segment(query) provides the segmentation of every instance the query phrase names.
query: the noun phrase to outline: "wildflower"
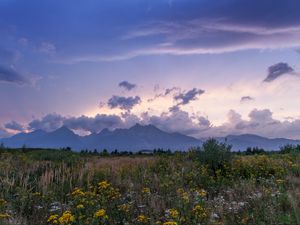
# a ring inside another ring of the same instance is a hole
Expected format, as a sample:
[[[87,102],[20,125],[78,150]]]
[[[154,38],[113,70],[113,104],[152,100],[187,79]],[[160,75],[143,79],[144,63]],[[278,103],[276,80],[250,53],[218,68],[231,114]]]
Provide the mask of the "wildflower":
[[[12,217],[8,214],[6,213],[3,213],[5,214],[0,213],[0,219],[8,219]]]
[[[277,182],[275,183],[279,184],[283,184],[285,181],[286,180],[279,179],[275,181]]]
[[[128,213],[130,209],[130,205],[128,204],[121,204],[123,205],[119,205],[118,208],[120,211],[124,211],[124,212]]]
[[[137,217],[137,221],[142,223],[146,223],[148,219],[145,215],[142,214]]]
[[[203,189],[202,188],[199,192],[199,194],[201,197],[205,197],[207,194],[207,192]]]
[[[63,214],[58,220],[60,224],[69,224],[75,221],[75,217],[72,215],[70,211],[65,211]]]
[[[78,209],[83,209],[84,207],[84,205],[82,204],[80,204],[75,207]]]
[[[75,188],[73,192],[72,193],[73,196],[82,196],[86,194],[79,188]]]
[[[7,204],[7,201],[3,200],[5,199],[0,199],[0,206],[3,205]]]
[[[142,191],[143,194],[150,194],[150,188],[143,188]]]
[[[97,218],[102,218],[107,219],[108,217],[106,214],[106,210],[102,209],[99,209],[99,210],[95,212],[94,217]]]
[[[189,196],[187,192],[184,192],[182,195],[182,200],[183,198],[184,202],[187,202],[185,203],[189,202]]]
[[[164,222],[163,225],[178,225],[178,223],[177,222],[167,221],[169,222]]]
[[[248,224],[249,218],[250,217],[244,217],[242,220],[242,224],[246,224],[244,225]]]
[[[109,197],[112,199],[116,199],[120,197],[121,196],[118,189],[111,188],[111,190],[109,192]]]
[[[179,216],[179,212],[175,209],[172,209],[168,210],[168,212],[170,216],[171,217],[175,219],[176,218]]]
[[[58,215],[56,214],[54,214],[50,216],[47,221],[48,223],[57,224],[58,222],[57,218],[58,220]]]
[[[184,193],[184,189],[183,188],[179,188],[178,190],[177,188],[177,193],[180,195]]]
[[[193,209],[193,214],[194,212],[195,216],[201,219],[203,219],[207,217],[207,213],[205,208],[204,208],[200,205],[196,205]]]
[[[110,185],[107,181],[103,181],[98,183],[98,187],[101,189],[107,189]]]

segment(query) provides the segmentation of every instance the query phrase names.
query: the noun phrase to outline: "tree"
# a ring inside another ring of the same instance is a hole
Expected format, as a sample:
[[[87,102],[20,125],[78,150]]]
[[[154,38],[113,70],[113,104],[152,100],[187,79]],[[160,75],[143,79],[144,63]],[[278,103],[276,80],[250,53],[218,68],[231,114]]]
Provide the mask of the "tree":
[[[291,144],[286,144],[286,145],[280,148],[280,153],[285,154],[293,152],[295,152],[295,150],[296,150],[298,146],[295,146]]]

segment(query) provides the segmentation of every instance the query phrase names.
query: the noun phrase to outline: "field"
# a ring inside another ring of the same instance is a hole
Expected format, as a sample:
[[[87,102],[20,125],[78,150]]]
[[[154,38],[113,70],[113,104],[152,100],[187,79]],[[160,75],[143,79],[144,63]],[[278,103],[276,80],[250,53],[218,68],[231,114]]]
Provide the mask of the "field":
[[[187,224],[211,224],[216,225],[255,224],[286,224],[295,225],[300,224],[300,151],[290,151],[277,153],[245,154],[230,153],[227,146],[210,140],[202,149],[195,149],[188,152],[122,155],[115,154],[77,153],[67,150],[21,149],[17,150],[1,148],[0,153],[0,224],[16,224],[35,225],[52,224],[75,225],[92,224],[134,224],[138,225],[147,224],[176,225]]]

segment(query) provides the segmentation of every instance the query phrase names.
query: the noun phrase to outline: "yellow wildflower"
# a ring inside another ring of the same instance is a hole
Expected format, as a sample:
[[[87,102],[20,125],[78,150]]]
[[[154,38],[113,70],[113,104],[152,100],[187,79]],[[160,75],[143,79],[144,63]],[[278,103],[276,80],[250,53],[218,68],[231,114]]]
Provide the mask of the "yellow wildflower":
[[[56,214],[54,214],[50,216],[47,221],[48,223],[57,224],[58,222],[57,218],[58,220],[58,215]]]
[[[148,219],[145,215],[142,214],[138,216],[137,219],[138,222],[145,223],[149,220]]]
[[[184,202],[187,202],[185,203],[189,202],[189,196],[187,192],[184,192],[182,195],[182,200],[183,198]]]
[[[200,205],[196,205],[193,209],[193,214],[194,212],[195,216],[202,219],[207,218],[207,212],[205,208],[204,208]]]
[[[0,219],[8,219],[12,217],[8,214],[6,213],[3,213],[5,214],[0,213]]]
[[[275,183],[279,184],[283,184],[285,181],[286,180],[279,179],[275,181],[277,182]]]
[[[72,215],[70,211],[65,211],[63,214],[58,220],[60,224],[69,224],[75,221],[75,217]]]
[[[178,225],[178,223],[177,222],[167,221],[169,222],[164,222],[163,225]]]
[[[175,209],[170,209],[169,212],[170,216],[175,219],[176,218],[179,216],[179,212]]]
[[[42,194],[38,192],[35,192],[34,194],[33,192],[33,196],[40,196]]]
[[[107,189],[110,185],[107,181],[103,181],[98,183],[98,187],[101,189]]]
[[[178,190],[177,188],[177,193],[180,195],[184,193],[184,189],[183,188],[179,188]]]
[[[83,209],[84,207],[84,205],[83,204],[79,204],[75,207],[78,209]]]
[[[207,192],[203,189],[202,188],[199,192],[199,194],[201,197],[205,197],[207,194]]]
[[[3,205],[7,204],[7,201],[3,200],[5,199],[0,199],[0,206]]]
[[[75,188],[73,192],[72,193],[73,196],[82,196],[86,194],[79,188]]]
[[[111,188],[111,190],[109,192],[109,197],[112,199],[116,199],[120,197],[122,195],[120,194],[118,189]]]
[[[118,208],[120,211],[124,211],[124,212],[128,213],[130,209],[130,205],[128,204],[121,204],[123,205],[119,205]]]
[[[244,217],[242,220],[242,224],[247,225],[249,220],[249,218],[248,217]]]
[[[106,214],[106,210],[102,209],[99,209],[99,210],[95,212],[94,217],[97,218],[105,218],[105,220],[108,216]]]
[[[150,188],[143,188],[142,191],[143,194],[150,194]]]

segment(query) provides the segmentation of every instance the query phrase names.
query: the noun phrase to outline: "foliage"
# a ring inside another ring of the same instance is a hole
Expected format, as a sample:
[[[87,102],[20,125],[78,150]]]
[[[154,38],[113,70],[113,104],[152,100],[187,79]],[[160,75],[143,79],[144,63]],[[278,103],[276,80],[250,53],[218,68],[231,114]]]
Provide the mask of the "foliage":
[[[66,149],[58,151],[50,150],[36,150],[30,149],[20,150],[6,149],[0,152],[0,224],[6,225],[19,224],[31,225],[62,224],[78,225],[89,224],[103,224],[112,225],[131,224],[135,225],[150,224],[172,225],[221,224],[227,225],[240,224],[291,224],[295,225],[299,224],[299,201],[300,167],[300,154],[295,153],[289,154],[239,155],[230,153],[230,146],[211,140],[199,151],[151,154],[144,155],[140,154],[123,156],[98,153],[75,153]]]
[[[213,139],[208,139],[203,145],[199,152],[199,159],[201,163],[208,165],[209,169],[211,169],[214,175],[217,175],[217,171],[219,170],[224,171],[227,165],[229,165],[232,159],[231,146],[226,144],[227,143],[219,143],[217,140]]]

